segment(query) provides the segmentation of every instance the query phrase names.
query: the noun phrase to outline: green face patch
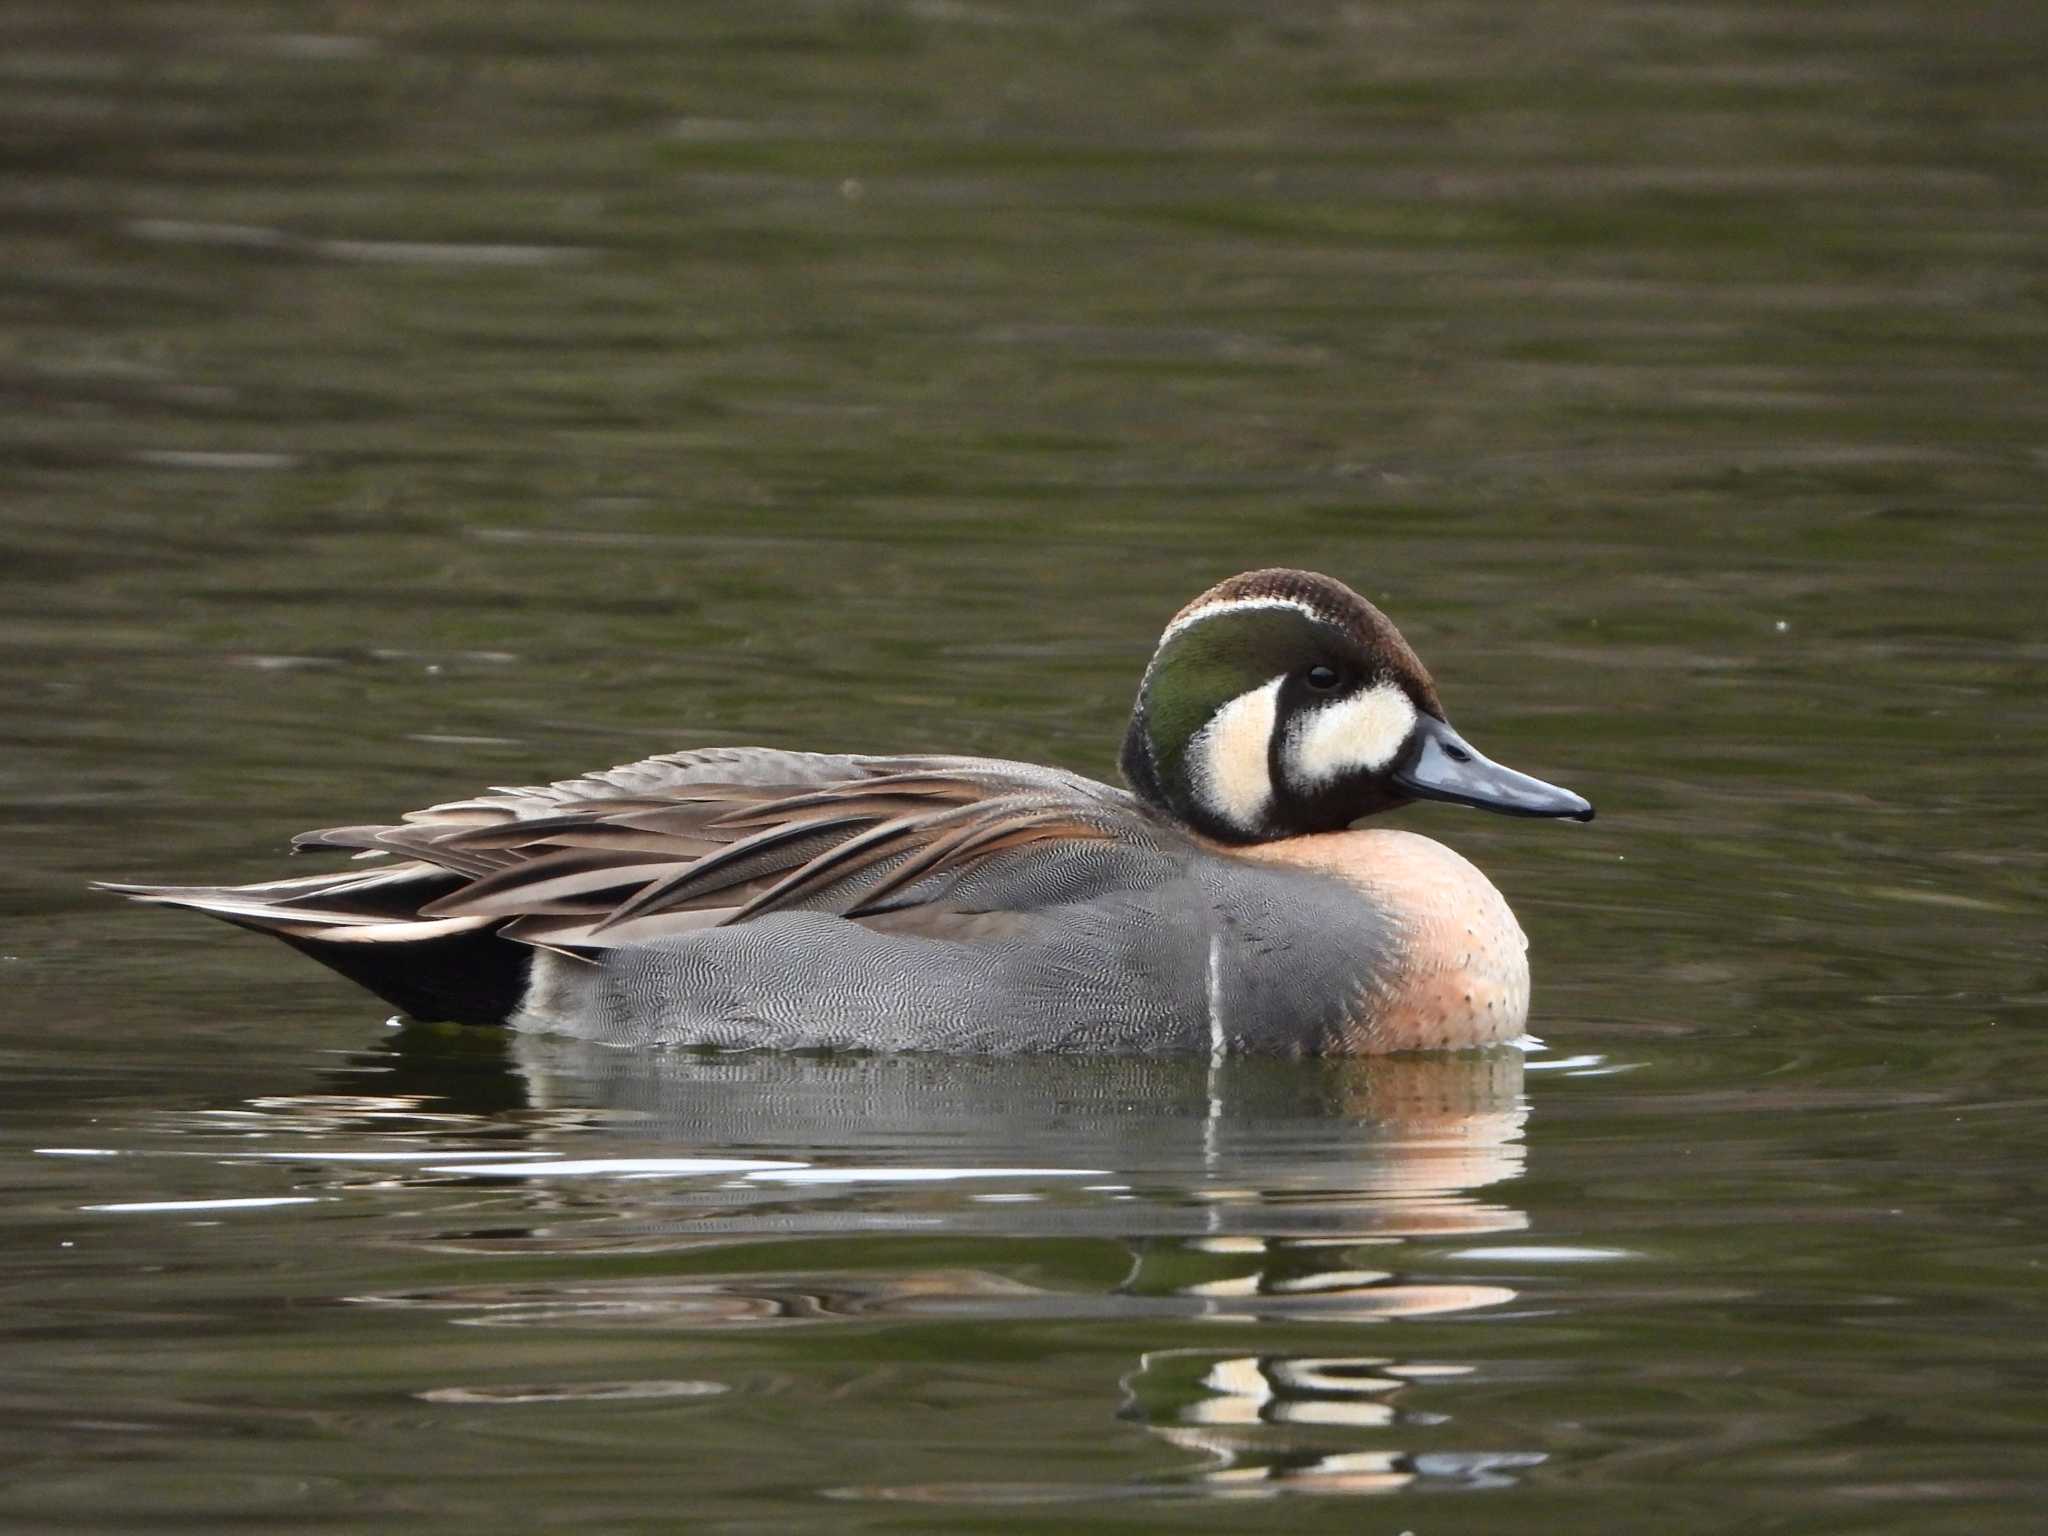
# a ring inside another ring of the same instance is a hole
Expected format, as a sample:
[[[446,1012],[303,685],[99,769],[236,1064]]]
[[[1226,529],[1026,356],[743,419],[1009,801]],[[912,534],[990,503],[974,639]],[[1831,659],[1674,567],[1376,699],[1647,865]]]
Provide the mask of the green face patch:
[[[1144,705],[1150,749],[1170,794],[1183,793],[1187,782],[1186,753],[1192,739],[1226,704],[1280,676],[1315,663],[1340,659],[1329,629],[1293,607],[1246,608],[1198,620],[1167,640],[1153,661],[1144,686]]]

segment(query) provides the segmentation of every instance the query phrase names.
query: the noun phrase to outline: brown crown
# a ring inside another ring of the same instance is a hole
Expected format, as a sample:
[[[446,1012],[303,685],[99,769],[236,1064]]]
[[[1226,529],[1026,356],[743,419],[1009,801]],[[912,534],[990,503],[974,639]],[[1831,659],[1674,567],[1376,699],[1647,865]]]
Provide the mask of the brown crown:
[[[1317,573],[1283,567],[1244,572],[1215,585],[1182,608],[1170,623],[1176,623],[1213,604],[1270,598],[1298,604],[1324,623],[1346,634],[1368,655],[1382,663],[1388,671],[1407,684],[1419,704],[1440,719],[1444,716],[1431,675],[1390,619],[1373,604],[1339,580]]]

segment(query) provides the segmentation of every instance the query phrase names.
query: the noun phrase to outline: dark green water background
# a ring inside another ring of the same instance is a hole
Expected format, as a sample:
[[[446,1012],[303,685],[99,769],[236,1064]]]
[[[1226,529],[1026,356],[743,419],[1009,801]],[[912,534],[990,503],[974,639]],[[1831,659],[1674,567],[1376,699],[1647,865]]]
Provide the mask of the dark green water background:
[[[715,1531],[2023,1532],[2043,1528],[2048,1407],[2043,757],[2048,757],[2048,26],[2037,4],[696,4],[251,4],[0,4],[0,1344],[0,1525],[8,1530]],[[384,1025],[385,1009],[273,944],[85,894],[87,878],[262,878],[291,832],[698,743],[990,752],[1108,773],[1136,674],[1164,617],[1213,579],[1270,562],[1328,569],[1384,603],[1434,669],[1453,717],[1481,749],[1593,796],[1591,827],[1403,812],[1489,870],[1532,935],[1540,1053],[1342,1065],[635,1057]],[[545,1176],[490,1173],[480,1151],[577,1160]]]

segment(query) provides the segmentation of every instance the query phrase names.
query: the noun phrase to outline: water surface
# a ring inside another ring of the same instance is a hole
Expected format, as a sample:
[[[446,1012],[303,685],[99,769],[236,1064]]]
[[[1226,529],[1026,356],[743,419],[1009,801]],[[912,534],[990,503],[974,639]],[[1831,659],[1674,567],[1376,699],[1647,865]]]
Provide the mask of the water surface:
[[[1160,1530],[2023,1531],[2039,1526],[2044,1419],[2044,958],[2048,345],[2048,35],[2031,6],[1250,6],[290,7],[249,3],[0,8],[0,823],[4,823],[0,1519],[12,1529]],[[1482,751],[1591,795],[1592,826],[1527,825],[1429,806],[1399,816],[1487,869],[1531,932],[1541,1050],[1347,1065],[650,1056],[411,1026],[277,945],[86,895],[85,880],[262,878],[292,832],[694,744],[992,752],[1109,774],[1138,670],[1163,619],[1222,574],[1272,562],[1328,569],[1388,607]]]

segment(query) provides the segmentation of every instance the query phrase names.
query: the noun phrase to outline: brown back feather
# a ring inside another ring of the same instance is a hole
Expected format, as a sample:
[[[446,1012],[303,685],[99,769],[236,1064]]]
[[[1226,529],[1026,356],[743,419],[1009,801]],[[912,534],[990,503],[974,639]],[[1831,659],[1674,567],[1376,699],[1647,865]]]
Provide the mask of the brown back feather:
[[[1056,840],[1095,841],[1127,832],[1128,802],[1115,790],[1051,770],[975,759],[841,759],[830,764],[852,775],[821,783],[809,760],[793,754],[762,754],[762,767],[798,769],[777,783],[711,782],[642,765],[532,790],[510,790],[413,813],[398,825],[334,828],[301,835],[295,846],[389,852],[465,876],[465,883],[419,909],[424,918],[471,916],[503,920],[505,937],[571,952],[610,947],[799,908],[895,920],[942,899],[955,878],[1008,850]],[[704,771],[753,766],[725,758],[702,763]],[[695,770],[697,760],[679,755],[674,762]]]

